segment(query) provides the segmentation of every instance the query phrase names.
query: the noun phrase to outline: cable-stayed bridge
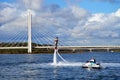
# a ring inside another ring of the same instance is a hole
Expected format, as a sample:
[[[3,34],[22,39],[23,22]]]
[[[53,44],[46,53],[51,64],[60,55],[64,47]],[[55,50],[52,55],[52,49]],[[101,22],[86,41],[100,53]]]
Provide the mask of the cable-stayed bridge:
[[[50,49],[54,49],[54,38],[57,36],[59,36],[59,34],[55,36],[54,31],[54,29],[50,28],[52,32],[48,32],[47,30],[43,28],[44,26],[39,28],[37,27],[32,27],[32,16],[29,10],[28,14],[28,18],[26,20],[26,26],[28,27],[26,27],[21,28],[23,27],[16,28],[15,26],[13,31],[11,31],[8,29],[4,29],[4,31],[2,30],[0,30],[4,32],[2,33],[1,31],[0,48],[1,49],[28,49],[28,53],[31,53],[33,48],[38,48],[36,49],[43,48]],[[100,49],[98,50],[104,49],[108,51],[114,49],[120,49],[120,46],[118,45],[105,45],[101,46],[97,45],[99,46],[91,45],[92,46],[80,45],[82,46],[78,45],[76,46],[71,43],[76,42],[71,40],[70,40],[68,44],[65,40],[61,40],[60,38],[59,43],[60,46],[57,48],[62,49],[69,49],[74,51],[77,50],[83,49],[91,51],[98,49]],[[58,26],[57,22],[53,22],[51,23],[55,23],[57,24],[53,24]],[[5,33],[4,34],[4,35],[1,34]],[[37,24],[36,22],[35,24]],[[65,26],[64,24],[63,26]]]

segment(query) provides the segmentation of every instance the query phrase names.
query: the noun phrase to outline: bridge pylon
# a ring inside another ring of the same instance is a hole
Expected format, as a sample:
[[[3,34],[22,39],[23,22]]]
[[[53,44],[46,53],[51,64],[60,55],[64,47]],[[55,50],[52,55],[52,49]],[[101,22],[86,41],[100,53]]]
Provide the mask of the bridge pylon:
[[[32,41],[31,36],[31,32],[32,20],[32,15],[29,9],[28,11],[28,53],[32,53],[32,42],[31,44]]]

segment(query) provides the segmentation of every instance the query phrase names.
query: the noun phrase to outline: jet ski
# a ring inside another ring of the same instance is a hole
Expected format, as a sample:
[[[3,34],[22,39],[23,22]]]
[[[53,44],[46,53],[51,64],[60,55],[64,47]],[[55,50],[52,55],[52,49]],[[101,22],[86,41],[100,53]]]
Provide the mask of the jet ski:
[[[86,63],[82,65],[82,68],[88,68],[97,69],[101,69],[102,68],[100,64],[95,62],[91,60],[89,61],[86,62]]]

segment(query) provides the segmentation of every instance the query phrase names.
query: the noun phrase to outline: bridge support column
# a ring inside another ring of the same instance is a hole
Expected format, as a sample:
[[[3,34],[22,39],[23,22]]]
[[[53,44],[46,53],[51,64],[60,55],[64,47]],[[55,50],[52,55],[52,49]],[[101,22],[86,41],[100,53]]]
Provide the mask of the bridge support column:
[[[91,53],[92,51],[91,47],[90,49],[89,49]]]
[[[107,48],[107,52],[109,52],[109,50],[111,49]]]
[[[75,53],[76,49],[72,49],[73,53]]]
[[[32,44],[31,41],[32,43],[31,38],[31,30],[32,20],[32,16],[30,10],[28,10],[28,53],[31,53],[32,51]]]

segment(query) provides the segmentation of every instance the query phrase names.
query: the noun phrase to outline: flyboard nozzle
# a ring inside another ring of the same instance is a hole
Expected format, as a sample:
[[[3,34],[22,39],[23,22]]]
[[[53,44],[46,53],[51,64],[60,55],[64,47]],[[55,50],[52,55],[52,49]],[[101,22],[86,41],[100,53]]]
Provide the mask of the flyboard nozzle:
[[[55,49],[59,49],[57,48],[58,44],[58,37],[56,37],[55,40]]]

